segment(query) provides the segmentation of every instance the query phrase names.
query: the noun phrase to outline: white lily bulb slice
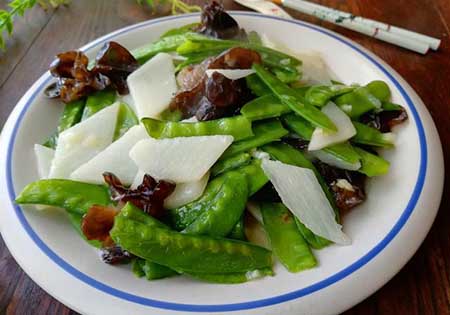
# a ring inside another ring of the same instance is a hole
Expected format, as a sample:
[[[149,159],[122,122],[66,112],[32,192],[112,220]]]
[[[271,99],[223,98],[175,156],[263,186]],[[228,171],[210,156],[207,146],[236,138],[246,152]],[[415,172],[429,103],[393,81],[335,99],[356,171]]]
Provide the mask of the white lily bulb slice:
[[[173,96],[177,90],[177,86],[175,76],[175,70],[173,64],[172,57],[166,53],[159,53],[127,77],[127,82],[139,120],[144,117],[158,118],[159,114],[165,110],[169,105]]]
[[[334,155],[327,152],[323,150],[319,150],[315,151],[310,151],[309,153],[314,157],[318,159],[322,162],[324,163],[341,169],[355,171],[361,168],[361,163],[362,162],[358,161],[355,163],[351,163],[341,160]]]
[[[208,182],[209,176],[209,171],[198,181],[188,182],[176,184],[175,190],[164,200],[164,207],[168,209],[173,209],[184,205],[195,200],[200,197],[203,193]]]
[[[53,159],[55,154],[55,150],[39,144],[35,144],[34,146],[34,150],[36,158],[37,164],[38,174],[40,179],[44,179],[48,177]]]
[[[356,134],[356,130],[353,124],[350,119],[335,103],[329,102],[326,106],[322,108],[322,112],[330,118],[337,128],[337,132],[329,132],[320,128],[315,128],[312,135],[308,148],[309,151],[319,150],[332,145],[346,141],[352,137]]]
[[[336,222],[334,212],[313,171],[309,169],[303,168],[282,163],[278,161],[263,160],[261,164],[265,174],[267,175],[278,193],[284,205],[307,227],[314,233],[338,244],[343,245],[349,245],[351,241],[348,236],[342,232],[342,226]]]
[[[306,51],[308,52],[298,53],[294,55],[302,61],[301,69],[302,75],[301,81],[310,85],[332,85],[331,79],[333,76],[329,68],[319,52],[313,51]]]
[[[119,108],[120,104],[117,102],[96,113],[87,119],[66,130],[59,135],[58,142],[55,152],[55,156],[50,169],[49,178],[59,178],[64,179],[69,178],[70,174],[80,166],[94,157],[112,143]]]
[[[233,141],[233,137],[226,135],[215,135],[213,136],[183,137],[167,139],[155,139],[151,138],[139,141],[131,150],[129,154],[140,170],[150,175],[156,179],[170,180],[176,183],[182,183],[196,181],[200,180]]]
[[[132,183],[138,170],[137,166],[129,156],[128,153],[135,144],[141,140],[149,137],[143,125],[138,125],[131,128],[121,137],[110,145],[105,149],[90,160],[82,165],[71,174],[70,179],[97,184],[103,184],[104,182],[102,174],[105,172],[111,172],[119,178],[123,184],[128,185]]]
[[[252,69],[209,69],[205,71],[205,72],[208,77],[211,77],[214,72],[217,72],[221,74],[227,78],[231,80],[237,80],[248,76],[255,73],[256,72]]]

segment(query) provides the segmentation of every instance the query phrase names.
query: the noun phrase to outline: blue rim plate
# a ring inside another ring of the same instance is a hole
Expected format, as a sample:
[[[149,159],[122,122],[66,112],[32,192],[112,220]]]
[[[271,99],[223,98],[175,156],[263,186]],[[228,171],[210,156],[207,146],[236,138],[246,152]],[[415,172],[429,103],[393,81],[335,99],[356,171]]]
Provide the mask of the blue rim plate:
[[[412,193],[405,209],[389,233],[362,257],[350,265],[336,273],[322,280],[301,289],[284,294],[267,298],[238,303],[226,304],[203,305],[191,304],[182,304],[152,299],[132,294],[110,286],[97,280],[78,270],[52,250],[39,236],[33,229],[20,207],[13,202],[16,196],[12,168],[14,147],[17,133],[21,126],[23,118],[35,99],[52,78],[48,76],[35,90],[33,94],[29,97],[14,123],[10,137],[7,141],[6,172],[6,179],[9,201],[22,227],[33,241],[45,255],[60,267],[75,278],[96,289],[113,296],[127,301],[157,308],[187,312],[223,312],[253,309],[277,304],[304,297],[334,284],[349,276],[370,262],[386,248],[402,229],[408,221],[415,209],[422,192],[427,174],[429,155],[424,127],[421,118],[414,102],[415,96],[411,96],[404,88],[404,83],[399,82],[396,75],[374,56],[351,41],[325,29],[295,20],[285,20],[275,17],[258,15],[260,19],[275,20],[281,20],[328,36],[352,49],[381,71],[389,78],[390,82],[400,93],[411,114],[417,128],[420,150],[420,164],[416,182]],[[184,15],[164,18],[145,22],[125,28],[101,38],[83,47],[82,51],[87,51],[116,36],[128,33],[134,30],[165,21],[184,19],[193,15]],[[255,13],[234,12],[234,16],[255,16]]]

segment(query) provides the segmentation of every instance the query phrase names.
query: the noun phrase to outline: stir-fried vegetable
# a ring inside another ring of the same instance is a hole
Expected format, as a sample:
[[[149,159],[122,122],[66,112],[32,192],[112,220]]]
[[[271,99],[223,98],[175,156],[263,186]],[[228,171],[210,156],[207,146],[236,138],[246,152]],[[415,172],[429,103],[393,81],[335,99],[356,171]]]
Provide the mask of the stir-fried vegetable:
[[[333,122],[322,112],[313,106],[305,102],[296,92],[267,71],[262,66],[255,64],[253,67],[257,74],[279,99],[288,106],[295,112],[316,126],[331,131],[329,132],[337,131],[337,129]]]
[[[220,135],[232,135],[235,141],[241,140],[253,136],[251,125],[251,122],[242,116],[233,116],[235,117],[225,118],[209,121],[205,121],[194,123],[173,122],[165,121],[161,121],[149,118],[142,119],[142,123],[146,128],[148,133],[151,137],[158,138],[192,137],[195,136]]]
[[[182,275],[212,283],[232,284],[272,275],[272,253],[289,272],[297,272],[316,266],[317,262],[310,248],[321,249],[331,244],[348,245],[352,241],[342,230],[340,217],[366,199],[365,179],[388,173],[390,163],[375,151],[379,148],[388,149],[394,146],[393,127],[409,118],[403,106],[392,103],[390,87],[383,81],[373,81],[363,86],[338,82],[319,53],[286,52],[266,37],[240,29],[239,24],[216,2],[205,6],[200,22],[175,28],[162,34],[158,40],[130,52],[116,42],[106,42],[92,63],[83,52],[71,51],[59,54],[49,69],[57,81],[48,87],[45,93],[66,103],[56,131],[45,143],[34,147],[40,180],[27,185],[17,198],[16,203],[64,208],[74,229],[91,245],[100,248],[102,261],[109,264],[131,263],[134,275],[150,280]]]

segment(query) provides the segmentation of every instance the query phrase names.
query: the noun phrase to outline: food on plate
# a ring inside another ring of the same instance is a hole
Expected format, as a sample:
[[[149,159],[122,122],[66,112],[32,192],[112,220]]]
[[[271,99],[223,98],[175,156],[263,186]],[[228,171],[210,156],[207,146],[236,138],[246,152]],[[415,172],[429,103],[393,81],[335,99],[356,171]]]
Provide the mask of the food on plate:
[[[319,262],[314,252],[329,246],[351,246],[351,237],[345,233],[345,213],[361,204],[369,196],[364,184],[368,178],[385,175],[389,170],[389,162],[381,156],[382,150],[395,148],[395,127],[408,119],[407,112],[402,106],[392,103],[389,86],[384,81],[344,84],[333,76],[319,53],[291,51],[271,41],[266,35],[247,31],[215,1],[205,6],[200,22],[167,31],[157,40],[130,51],[115,41],[106,43],[92,61],[81,51],[59,53],[49,69],[56,80],[45,91],[47,96],[59,99],[64,108],[55,131],[34,148],[40,179],[27,185],[15,200],[19,204],[40,205],[36,208],[45,213],[44,205],[64,209],[76,231],[91,245],[97,247],[104,262],[110,264],[128,264],[136,276],[152,280],[181,275],[212,283],[240,283],[272,275],[275,257],[289,272],[297,272],[316,267]]]

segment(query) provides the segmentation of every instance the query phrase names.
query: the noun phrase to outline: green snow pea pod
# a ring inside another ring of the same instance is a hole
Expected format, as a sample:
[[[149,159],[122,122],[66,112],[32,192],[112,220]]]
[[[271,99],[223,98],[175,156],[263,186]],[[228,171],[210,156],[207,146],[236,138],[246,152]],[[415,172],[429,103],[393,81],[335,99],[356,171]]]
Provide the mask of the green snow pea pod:
[[[322,107],[324,106],[334,97],[351,92],[356,88],[355,86],[335,85],[328,86],[324,86],[318,85],[320,86],[313,86],[309,88],[306,92],[305,97],[306,101],[315,106]]]
[[[83,216],[81,214],[73,212],[67,212],[70,222],[79,235],[88,243],[93,246],[97,248],[101,248],[103,244],[99,241],[95,240],[88,240],[84,234],[81,229],[81,224]]]
[[[311,247],[317,250],[321,249],[330,245],[332,242],[324,238],[314,234],[311,230],[310,230],[302,223],[300,221],[297,217],[294,217],[298,230],[299,230],[303,237]]]
[[[114,140],[116,140],[126,133],[130,128],[139,123],[139,121],[134,112],[127,104],[123,103],[121,103],[119,109],[117,121],[115,130],[114,135]]]
[[[267,94],[251,101],[246,104],[241,108],[240,113],[248,119],[252,121],[278,117],[284,114],[291,112],[291,110],[288,106],[283,103],[275,96],[271,94]]]
[[[217,50],[223,51],[235,46],[233,43],[229,43],[225,41],[214,40],[214,42],[206,41],[193,41],[188,39],[176,48],[177,53],[184,56],[185,55],[194,53],[198,53],[206,51]]]
[[[259,278],[266,276],[271,276],[274,274],[271,268],[262,268],[264,269],[259,269],[245,272],[235,273],[210,274],[198,273],[189,273],[188,275],[195,278],[208,282],[223,284],[232,284],[243,283],[254,279]]]
[[[176,35],[180,35],[185,34],[189,32],[191,32],[197,27],[201,24],[199,23],[191,23],[180,27],[171,29],[167,31],[160,36],[160,39]]]
[[[145,262],[145,260],[138,258],[136,258],[132,260],[131,264],[132,268],[131,268],[133,273],[136,277],[141,278],[145,276],[145,274],[142,268],[142,266]]]
[[[248,42],[247,43],[234,40],[222,40],[214,39],[198,34],[192,33],[188,33],[187,36],[190,41],[199,45],[200,46],[192,46],[192,48],[200,49],[202,47],[226,47],[225,49],[233,47],[241,47],[246,48],[257,51],[261,56],[263,63],[279,68],[281,67],[286,68],[294,68],[302,64],[302,62],[294,57],[267,47],[261,45],[256,43]]]
[[[368,152],[360,148],[355,147],[356,152],[360,155],[361,159],[361,169],[358,171],[370,177],[383,175],[388,173],[390,165],[390,163],[381,157],[377,155]]]
[[[214,200],[210,203],[208,208],[203,211],[194,221],[185,228],[182,232],[192,234],[201,234],[220,237],[223,237],[230,233],[233,228],[238,221],[245,209],[248,195],[248,187],[246,175],[236,171],[232,171],[224,174],[225,179],[219,193],[215,196]]]
[[[375,146],[379,147],[390,148],[394,146],[394,133],[383,133],[376,129],[359,122],[354,121],[353,124],[356,130],[356,135],[350,140],[356,143]]]
[[[286,68],[283,67],[279,68],[273,68],[272,71],[275,75],[281,82],[289,84],[290,83],[294,82],[299,81],[301,75],[300,75],[299,71],[295,68]]]
[[[249,153],[243,152],[244,153],[237,154],[233,156],[226,159],[220,160],[217,162],[215,164],[211,169],[211,177],[215,177],[227,171],[229,171],[239,167],[245,165],[249,164],[251,160],[251,157]]]
[[[297,272],[314,267],[317,263],[316,260],[307,243],[298,229],[293,216],[287,208],[281,203],[263,203],[260,208],[263,217],[264,229],[268,234],[272,248],[274,253],[285,267],[291,272]]]
[[[140,258],[135,258],[132,263],[132,270],[134,274],[138,277],[144,277],[148,280],[153,280],[165,278],[172,276],[178,275],[177,272],[165,266]]]
[[[247,86],[251,89],[252,93],[258,96],[263,96],[272,93],[270,89],[264,83],[256,74],[251,74],[253,75],[250,75],[245,78],[246,80]]]
[[[176,51],[177,47],[186,41],[186,37],[187,33],[182,34],[178,34],[170,36],[166,36],[156,41],[140,47],[131,51],[132,54],[141,65],[157,54],[163,52],[171,52]]]
[[[312,105],[305,102],[305,101],[296,91],[285,84],[278,79],[260,65],[254,63],[253,68],[257,74],[279,99],[288,106],[295,112],[316,126],[332,131],[337,131],[336,127],[328,117],[318,109]]]
[[[311,139],[314,128],[305,120],[299,116],[294,114],[289,114],[282,117],[283,122],[289,130],[297,134],[302,138],[309,141]],[[357,163],[360,159],[359,155],[354,150],[350,143],[344,142],[345,143],[336,144],[325,148],[320,150],[327,153],[346,163],[353,164]]]
[[[58,126],[55,132],[43,145],[51,148],[55,148],[57,144],[57,140],[60,133],[69,128],[80,122],[83,112],[85,105],[85,99],[82,99],[65,104],[63,112],[59,120]]]
[[[94,204],[103,205],[107,205],[111,204],[110,197],[107,186],[91,184],[69,180],[61,179],[43,179],[28,184],[22,191],[16,199],[16,203],[21,204],[37,204],[53,206],[63,208],[70,212],[74,212],[81,215],[85,214],[90,207]]]
[[[367,84],[366,86],[370,93],[375,96],[375,97],[381,101],[389,101],[391,94],[389,87],[384,81],[376,80]]]
[[[175,72],[178,72],[185,67],[193,64],[197,64],[200,63],[209,57],[218,55],[224,50],[220,49],[211,49],[209,50],[205,50],[201,52],[195,53],[186,54],[183,56],[187,58],[187,59],[178,64],[175,68]]]
[[[261,162],[258,160],[254,160],[249,164],[241,167],[235,170],[238,172],[246,175],[248,184],[248,196],[251,196],[264,186],[269,180],[260,166]]]
[[[239,153],[244,152],[271,142],[278,140],[289,133],[286,129],[285,130],[278,119],[273,119],[271,120],[258,122],[254,124],[253,129],[254,136],[237,142],[235,142],[228,147],[223,154],[221,158],[225,159]]]
[[[189,123],[177,122],[161,121],[150,118],[144,118],[141,120],[150,136],[156,138],[165,138],[184,137],[195,136],[218,135],[232,135],[236,141],[253,136],[251,125],[251,122],[243,116],[235,116],[233,117],[223,118],[214,120],[197,122],[198,123]]]
[[[170,228],[158,220],[145,213],[131,203],[127,203],[121,210],[121,216],[128,219],[144,224],[150,227],[154,227],[168,230]],[[150,260],[142,260],[139,264],[143,272],[148,280],[159,279],[177,274],[178,273],[168,267],[158,264]]]
[[[367,112],[377,109],[381,108],[381,102],[378,98],[373,95],[367,86],[357,88],[351,92],[340,96],[334,99],[334,102],[345,112],[352,118],[356,118]]]
[[[246,240],[245,230],[244,219],[244,214],[242,214],[240,218],[231,231],[228,235],[227,238],[228,238],[246,241],[244,240]]]
[[[245,282],[254,278],[257,276],[272,275],[273,273],[270,267],[260,270],[256,270],[252,272],[246,273],[217,274],[191,273],[189,275],[209,282],[220,283],[238,283]],[[136,268],[135,274],[143,276],[145,275],[148,280],[158,279],[178,274],[177,272],[165,266],[139,258],[133,262],[133,269],[134,270]],[[155,227],[168,229],[168,227],[164,225],[160,222],[144,213],[139,209],[128,203],[123,209],[123,216],[129,219]],[[243,231],[243,215],[233,230],[235,234],[235,239],[238,239],[245,240],[245,236],[240,235]],[[140,266],[134,266],[136,263]]]
[[[215,200],[216,196],[219,195],[225,180],[224,174],[215,178],[208,183],[202,196],[198,199],[192,202],[177,208],[168,210],[168,220],[171,224],[176,230],[183,230],[190,224],[202,213],[208,209]]]
[[[88,96],[86,102],[82,118],[84,120],[95,114],[97,112],[114,103],[116,99],[116,92],[109,89],[107,90],[98,91],[93,94]]]
[[[139,257],[150,260],[178,271],[189,273],[206,273],[210,274],[244,272],[251,270],[267,268],[272,266],[271,252],[264,248],[241,241],[182,233],[150,226],[126,218],[120,214],[116,216],[113,228],[110,234],[115,243],[130,252]]]
[[[182,120],[182,116],[183,116],[182,112],[178,110],[174,110],[166,109],[160,115],[161,120],[166,121],[177,122]]]
[[[400,105],[391,102],[385,101],[387,102],[382,102],[382,107],[384,111],[401,111],[405,109]]]

